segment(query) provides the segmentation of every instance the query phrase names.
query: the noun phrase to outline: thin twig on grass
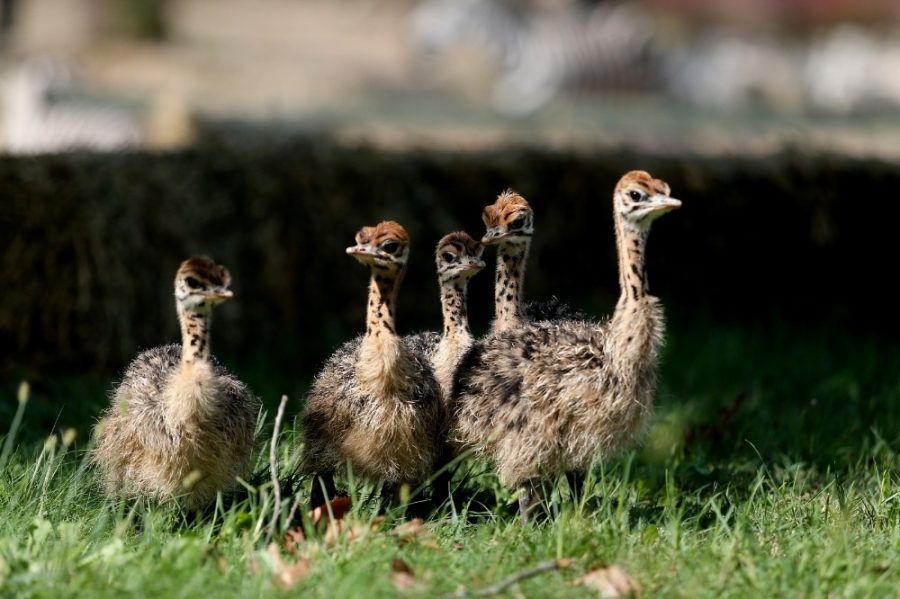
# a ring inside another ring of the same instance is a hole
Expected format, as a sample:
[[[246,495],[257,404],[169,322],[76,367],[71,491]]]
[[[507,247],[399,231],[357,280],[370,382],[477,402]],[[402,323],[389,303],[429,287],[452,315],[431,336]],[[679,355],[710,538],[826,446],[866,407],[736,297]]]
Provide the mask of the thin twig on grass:
[[[442,599],[456,599],[466,597],[479,597],[495,595],[500,593],[516,583],[544,572],[567,568],[571,563],[571,559],[560,559],[541,562],[530,568],[521,571],[508,577],[496,584],[479,589],[467,590],[462,588],[453,593],[445,595]]]
[[[273,489],[275,498],[272,517],[265,544],[267,545],[271,542],[280,514],[282,500],[277,468],[277,444],[282,424],[285,409],[288,399],[288,395],[282,395],[276,416],[270,447],[270,474],[273,485]]]
[[[291,506],[286,520],[287,526],[291,526],[292,521],[293,522],[299,507],[300,502],[301,500],[299,494],[297,494]]]

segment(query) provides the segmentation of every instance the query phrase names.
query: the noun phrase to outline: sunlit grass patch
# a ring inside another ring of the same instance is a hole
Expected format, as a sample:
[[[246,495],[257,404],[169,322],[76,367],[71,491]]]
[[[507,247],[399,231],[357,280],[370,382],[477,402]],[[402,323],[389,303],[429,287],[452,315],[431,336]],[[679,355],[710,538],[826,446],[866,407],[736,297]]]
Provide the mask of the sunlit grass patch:
[[[401,507],[382,514],[373,498],[378,489],[357,483],[349,470],[339,483],[350,493],[351,506],[334,532],[304,516],[310,480],[288,480],[302,448],[289,411],[275,450],[283,497],[279,514],[274,514],[275,496],[268,468],[271,413],[261,422],[255,474],[235,497],[221,497],[217,505],[199,517],[183,514],[176,505],[146,505],[139,501],[112,501],[101,495],[87,460],[91,421],[62,418],[58,427],[40,428],[51,398],[34,389],[19,403],[17,383],[1,399],[8,429],[20,428],[0,442],[7,449],[0,464],[0,596],[257,596],[277,592],[328,597],[433,596],[492,588],[512,580],[500,593],[528,596],[585,597],[598,591],[578,583],[588,574],[615,565],[641,586],[646,596],[892,596],[900,583],[900,391],[900,350],[871,340],[831,343],[831,335],[764,334],[739,328],[700,326],[673,334],[664,363],[656,417],[643,446],[621,456],[599,460],[574,493],[564,476],[545,482],[540,516],[524,527],[517,519],[515,493],[500,487],[487,464],[465,458],[454,476],[454,494],[423,522],[411,524]],[[78,386],[68,400],[87,403],[98,400]],[[298,517],[288,523],[288,513],[299,496]]]

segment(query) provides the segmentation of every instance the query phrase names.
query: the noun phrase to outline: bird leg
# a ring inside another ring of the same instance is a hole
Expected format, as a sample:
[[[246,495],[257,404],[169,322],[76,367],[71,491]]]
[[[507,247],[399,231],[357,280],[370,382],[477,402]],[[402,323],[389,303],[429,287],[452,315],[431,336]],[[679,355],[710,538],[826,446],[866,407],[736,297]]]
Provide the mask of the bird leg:
[[[579,493],[583,491],[585,477],[584,473],[572,471],[564,473],[568,485],[572,501],[575,502]]]
[[[519,489],[519,511],[522,525],[529,524],[530,513],[540,500],[540,490],[533,481],[526,481]]]
[[[425,518],[438,509],[450,495],[450,485],[453,474],[453,469],[445,466],[431,481],[428,485],[431,491],[430,495],[410,499],[406,512],[408,517],[414,517]]]
[[[385,513],[393,506],[399,503],[401,484],[386,482],[382,484],[381,491],[378,502],[378,513]]]
[[[455,468],[443,465],[439,473],[434,478],[430,485],[431,487],[431,495],[430,504],[432,509],[436,509],[451,495],[451,482]]]

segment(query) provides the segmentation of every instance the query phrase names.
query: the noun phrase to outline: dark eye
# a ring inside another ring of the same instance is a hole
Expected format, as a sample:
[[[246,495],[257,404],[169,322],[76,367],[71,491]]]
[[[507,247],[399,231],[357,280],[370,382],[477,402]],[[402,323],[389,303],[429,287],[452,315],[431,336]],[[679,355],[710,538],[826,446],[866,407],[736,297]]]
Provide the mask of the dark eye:
[[[526,220],[524,216],[519,216],[514,220],[510,223],[509,228],[512,229],[519,229],[523,228],[525,224],[525,220]]]
[[[443,262],[444,261],[448,263],[452,263],[457,259],[456,255],[450,252],[444,252],[442,255]]]
[[[629,192],[629,194],[630,198],[634,201],[641,201],[643,197],[643,196],[639,191],[633,190]]]
[[[391,254],[395,254],[399,250],[400,244],[394,241],[384,242],[380,247],[380,249],[385,252]]]
[[[188,286],[193,289],[197,289],[201,287],[202,287],[202,285],[196,278],[192,277],[187,277],[185,281]]]

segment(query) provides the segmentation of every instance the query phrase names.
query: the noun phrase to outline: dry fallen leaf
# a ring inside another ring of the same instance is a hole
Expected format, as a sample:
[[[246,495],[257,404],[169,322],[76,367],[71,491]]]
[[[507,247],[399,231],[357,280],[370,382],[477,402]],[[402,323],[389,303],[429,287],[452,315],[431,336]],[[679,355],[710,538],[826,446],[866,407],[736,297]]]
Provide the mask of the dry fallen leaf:
[[[395,527],[390,531],[390,534],[397,537],[402,540],[408,540],[416,537],[428,535],[428,533],[421,518],[414,518]]]
[[[402,542],[407,542],[415,540],[422,546],[434,549],[440,549],[440,547],[431,537],[430,532],[425,528],[422,518],[415,518],[407,522],[401,524],[392,529],[389,534],[396,537]]]
[[[347,519],[333,520],[328,522],[323,541],[326,546],[332,544],[342,537],[348,542],[356,540],[367,532],[375,531],[380,527],[384,520],[384,516],[377,516],[369,522],[352,521]]]
[[[292,564],[285,564],[281,557],[280,551],[278,547],[274,542],[268,545],[268,552],[272,561],[273,571],[273,580],[275,584],[284,589],[291,588],[308,575],[310,568],[309,560],[305,558],[301,558]]]
[[[339,496],[322,505],[315,508],[307,514],[313,526],[317,525],[321,522],[329,519],[340,520],[352,508],[352,499],[348,496]]]
[[[642,595],[642,587],[623,570],[619,566],[611,565],[612,566],[598,568],[575,580],[574,584],[583,585],[595,589],[601,598],[614,599],[622,597],[633,597],[639,599]]]
[[[394,559],[391,565],[391,581],[396,590],[405,590],[411,588],[415,583],[415,577],[412,568],[405,562],[399,559]]]

